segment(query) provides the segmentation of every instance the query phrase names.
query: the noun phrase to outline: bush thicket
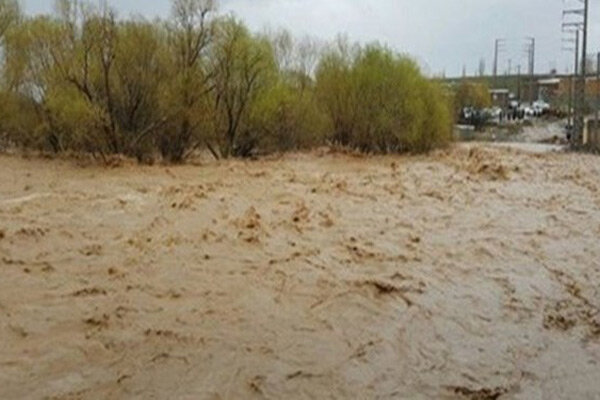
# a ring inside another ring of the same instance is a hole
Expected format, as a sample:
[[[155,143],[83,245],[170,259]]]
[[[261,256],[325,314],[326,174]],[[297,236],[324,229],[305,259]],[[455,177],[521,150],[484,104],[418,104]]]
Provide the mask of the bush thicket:
[[[121,19],[103,1],[97,6],[89,2],[73,0],[57,0],[54,14],[25,17],[17,0],[0,0],[0,44],[2,48],[0,99],[0,134],[15,145],[61,152],[66,150],[88,152],[103,157],[122,153],[146,161],[159,156],[169,162],[181,162],[196,150],[209,150],[216,158],[245,157],[254,154],[307,148],[333,142],[371,152],[407,152],[426,151],[451,139],[452,113],[447,98],[437,84],[425,78],[413,60],[378,45],[358,46],[341,39],[331,45],[322,45],[310,39],[296,40],[287,32],[255,34],[234,17],[218,15],[214,0],[172,0],[172,17],[167,20],[148,21],[140,17]]]
[[[364,48],[349,45],[344,41],[340,41],[335,48],[327,52],[317,70],[316,86],[318,95],[322,103],[326,108],[333,124],[333,137],[336,142],[364,150],[384,153],[411,151],[425,151],[449,141],[452,134],[452,117],[444,92],[435,83],[424,78],[415,62],[408,57],[396,55],[390,50],[378,45],[370,45]]]

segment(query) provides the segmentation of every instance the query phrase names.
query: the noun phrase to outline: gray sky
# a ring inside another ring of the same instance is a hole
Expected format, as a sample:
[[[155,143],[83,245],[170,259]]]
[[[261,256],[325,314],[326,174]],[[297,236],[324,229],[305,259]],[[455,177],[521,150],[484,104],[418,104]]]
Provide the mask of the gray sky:
[[[580,6],[578,0],[299,0],[220,0],[221,12],[232,12],[257,31],[267,27],[273,29],[285,27],[298,36],[310,35],[324,39],[332,39],[338,33],[347,34],[351,39],[363,42],[380,41],[399,51],[409,53],[418,60],[427,72],[437,74],[445,71],[448,76],[461,74],[464,63],[469,74],[473,74],[478,68],[480,58],[485,57],[488,74],[492,66],[494,38],[507,38],[505,50],[501,55],[499,69],[503,73],[508,67],[508,59],[512,60],[513,67],[521,63],[526,70],[525,42],[524,37],[535,36],[538,44],[536,64],[537,72],[547,72],[552,67],[564,73],[573,56],[560,50],[563,46],[561,29],[562,9]],[[110,0],[122,15],[142,14],[148,17],[158,16],[167,17],[170,11],[169,0]],[[25,0],[28,12],[52,11],[53,0]],[[600,23],[593,23],[590,35],[590,51],[595,52],[600,46]],[[600,3],[592,0],[591,21],[600,21]]]

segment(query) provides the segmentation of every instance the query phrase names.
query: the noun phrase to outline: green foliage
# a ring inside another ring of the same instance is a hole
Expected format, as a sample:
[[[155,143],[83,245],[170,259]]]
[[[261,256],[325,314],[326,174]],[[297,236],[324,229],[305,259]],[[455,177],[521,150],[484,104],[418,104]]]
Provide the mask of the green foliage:
[[[173,162],[182,162],[190,152],[206,140],[206,131],[212,119],[212,113],[208,96],[210,91],[209,80],[211,76],[208,54],[214,38],[215,25],[213,17],[215,10],[214,0],[173,0],[173,18],[167,25],[166,43],[168,56],[171,61],[167,69],[166,86],[163,93],[162,110],[167,124],[158,135],[157,141],[163,158]]]
[[[17,0],[0,0],[0,44],[4,53],[0,94],[0,136],[14,144],[59,152],[68,150],[88,152],[105,157],[111,154],[126,154],[147,162],[158,156],[169,162],[181,162],[196,150],[209,150],[216,158],[245,157],[256,154],[310,148],[332,141],[367,151],[382,152],[425,151],[450,140],[451,117],[447,100],[440,89],[422,75],[414,62],[383,47],[374,45],[363,48],[341,39],[323,53],[318,42],[310,39],[296,40],[285,31],[269,35],[255,35],[235,18],[217,16],[214,0],[173,0],[173,16],[167,21],[149,21],[138,18],[121,19],[102,2],[98,8],[88,1],[57,0],[55,14],[31,17],[22,17]]]
[[[383,153],[394,152],[425,151],[450,141],[452,120],[445,95],[436,85],[423,77],[415,63],[407,57],[397,55],[389,50],[378,45],[372,45],[362,49],[348,51],[349,47],[344,45],[328,53],[322,61],[317,74],[317,89],[321,100],[328,111],[334,127],[333,140],[343,145],[359,148],[364,151]]]
[[[322,108],[318,101],[312,74],[319,56],[318,45],[310,39],[296,41],[288,31],[281,31],[261,39],[264,46],[270,46],[269,56],[274,64],[268,74],[250,107],[249,114],[248,131],[252,133],[255,145],[263,153],[304,149],[322,144],[332,128],[327,114]]]
[[[301,91],[296,87],[285,81],[279,81],[263,92],[257,99],[251,112],[250,121],[253,130],[260,139],[259,147],[267,152],[305,149],[319,145],[327,135],[330,130],[330,125],[327,114],[320,108],[313,89]]]
[[[155,137],[166,125],[168,111],[161,103],[162,94],[168,89],[169,77],[169,67],[168,48],[166,44],[164,31],[145,21],[129,21],[120,25],[118,29],[118,39],[115,51],[114,96],[114,116],[125,144],[124,151],[128,154],[134,155],[141,160],[150,157],[155,146]]]
[[[250,129],[249,118],[250,110],[262,91],[266,90],[277,74],[272,49],[268,41],[254,36],[237,20],[229,18],[219,21],[212,57],[213,61],[213,79],[215,110],[215,139],[221,156],[225,157],[236,156],[242,157],[251,155],[257,146],[260,139],[257,132]]]
[[[454,100],[455,113],[457,114],[466,107],[471,107],[477,109],[483,109],[491,106],[492,104],[489,88],[485,83],[479,83],[464,81],[455,89]]]
[[[26,97],[20,95],[9,91],[0,91],[0,145],[10,143],[28,147],[38,147],[42,138],[39,131],[43,125],[41,120],[38,116],[36,108],[36,104]]]

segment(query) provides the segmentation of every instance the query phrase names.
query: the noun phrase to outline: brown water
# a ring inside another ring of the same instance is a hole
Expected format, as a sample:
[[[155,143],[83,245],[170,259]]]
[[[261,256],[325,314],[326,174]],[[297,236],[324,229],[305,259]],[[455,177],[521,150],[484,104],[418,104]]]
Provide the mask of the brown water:
[[[457,148],[425,157],[363,158],[322,152],[249,163],[235,162],[173,168],[126,165],[116,169],[80,168],[69,162],[0,157],[0,399],[156,398],[161,399],[334,399],[599,399],[600,387],[600,158],[570,154],[532,154],[490,147]]]

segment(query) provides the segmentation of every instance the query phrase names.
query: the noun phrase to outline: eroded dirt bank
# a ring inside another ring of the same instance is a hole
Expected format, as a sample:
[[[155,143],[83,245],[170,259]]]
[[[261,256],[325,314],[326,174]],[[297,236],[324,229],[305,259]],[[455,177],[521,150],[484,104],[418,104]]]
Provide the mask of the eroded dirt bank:
[[[327,154],[293,155],[278,160],[171,168],[127,166],[110,170],[97,167],[80,168],[69,162],[0,157],[0,399],[136,398],[141,399],[339,399],[599,399],[600,391],[600,158],[573,154],[527,154],[505,149],[461,148],[424,157],[386,157],[369,159]]]

